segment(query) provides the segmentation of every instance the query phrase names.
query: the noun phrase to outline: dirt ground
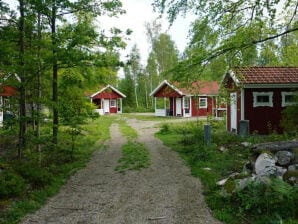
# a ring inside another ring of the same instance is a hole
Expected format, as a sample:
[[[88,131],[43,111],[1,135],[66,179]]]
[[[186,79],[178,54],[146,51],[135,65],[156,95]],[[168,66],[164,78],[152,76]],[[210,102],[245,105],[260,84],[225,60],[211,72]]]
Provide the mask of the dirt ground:
[[[53,224],[139,224],[169,224],[173,223],[182,224],[219,224],[220,222],[214,219],[207,208],[202,195],[202,187],[199,179],[192,177],[189,169],[178,156],[177,154],[163,145],[161,141],[155,138],[154,134],[158,129],[154,126],[158,123],[150,121],[139,121],[135,119],[129,119],[128,124],[137,130],[139,136],[138,141],[144,143],[150,152],[151,158],[151,167],[138,171],[129,171],[124,175],[114,171],[118,160],[121,156],[121,147],[126,141],[120,132],[117,124],[113,124],[110,129],[111,134],[111,138],[106,144],[109,146],[107,150],[100,150],[96,152],[86,168],[76,173],[60,191],[57,195],[47,201],[45,206],[35,213],[24,218],[23,224],[42,224],[46,223]]]

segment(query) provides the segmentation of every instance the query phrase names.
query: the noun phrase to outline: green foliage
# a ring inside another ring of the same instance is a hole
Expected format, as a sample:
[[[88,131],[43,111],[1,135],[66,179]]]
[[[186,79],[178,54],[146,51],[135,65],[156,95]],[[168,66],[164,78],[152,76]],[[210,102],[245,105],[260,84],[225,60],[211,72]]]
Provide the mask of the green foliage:
[[[92,154],[95,150],[102,149],[104,141],[109,138],[109,127],[116,117],[112,116],[86,120],[86,123],[80,126],[82,134],[77,136],[76,145],[76,149],[71,157],[72,148],[70,136],[63,131],[58,135],[61,142],[58,147],[54,147],[50,144],[43,148],[41,154],[34,150],[27,150],[25,154],[26,160],[16,161],[9,157],[5,161],[2,157],[0,161],[4,160],[2,167],[4,170],[0,175],[0,205],[6,205],[0,212],[0,223],[17,223],[24,215],[37,209],[45,203],[48,197],[57,193],[66,180],[78,170],[84,167],[89,160]],[[9,200],[4,204],[3,199]],[[9,199],[19,197],[13,201]],[[47,132],[49,136],[51,132]],[[63,128],[61,130],[67,130]]]
[[[27,186],[24,179],[13,171],[5,170],[0,175],[0,200],[4,198],[10,198],[17,197],[23,194],[25,191],[27,187]]]
[[[142,144],[137,142],[129,141],[128,143],[122,146],[122,156],[119,160],[119,165],[114,169],[117,171],[121,173],[125,173],[125,171],[130,170],[139,170],[143,168],[146,168],[150,166],[150,156],[149,152],[146,147]]]
[[[127,124],[125,120],[119,120],[120,128],[121,133],[125,136],[130,140],[136,139],[138,136],[137,132],[131,127],[128,125]]]
[[[203,136],[203,123],[199,121],[175,124],[162,124],[160,132],[156,134],[163,142],[174,150],[178,152],[191,168],[192,175],[200,178],[204,186],[204,192],[205,198],[214,215],[220,220],[230,224],[249,223],[267,224],[268,223],[297,223],[297,192],[298,188],[290,185],[278,179],[272,179],[269,185],[252,183],[242,190],[234,191],[236,182],[233,179],[229,180],[225,186],[225,192],[216,185],[217,181],[226,177],[235,172],[242,172],[243,166],[248,160],[254,156],[249,149],[241,145],[241,142],[259,143],[260,142],[285,139],[288,136],[273,134],[266,137],[255,135],[245,138],[232,134],[226,132],[224,123],[211,120],[212,134],[212,144],[208,147],[204,147]],[[223,145],[227,151],[221,152],[218,148]]]
[[[29,184],[30,184],[33,189],[36,189],[45,187],[45,186],[53,181],[53,174],[51,174],[47,168],[39,166],[36,162],[18,161],[13,164],[13,169]]]

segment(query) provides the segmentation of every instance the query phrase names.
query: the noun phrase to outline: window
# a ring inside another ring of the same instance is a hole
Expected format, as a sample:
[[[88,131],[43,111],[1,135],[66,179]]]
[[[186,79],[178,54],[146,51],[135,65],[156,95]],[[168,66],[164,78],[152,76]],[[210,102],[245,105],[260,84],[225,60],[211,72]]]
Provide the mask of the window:
[[[199,100],[199,108],[207,108],[207,98],[205,97],[200,97]]]
[[[272,107],[273,107],[273,92],[253,92],[253,99],[254,97],[253,103],[253,107],[265,106]]]
[[[110,103],[110,107],[116,107],[116,100],[111,100]]]
[[[190,101],[189,97],[185,97],[184,100],[184,108],[189,108],[190,102]]]
[[[292,92],[283,92],[281,93],[282,95],[282,107],[283,107],[295,104],[296,97],[294,97],[298,95]]]

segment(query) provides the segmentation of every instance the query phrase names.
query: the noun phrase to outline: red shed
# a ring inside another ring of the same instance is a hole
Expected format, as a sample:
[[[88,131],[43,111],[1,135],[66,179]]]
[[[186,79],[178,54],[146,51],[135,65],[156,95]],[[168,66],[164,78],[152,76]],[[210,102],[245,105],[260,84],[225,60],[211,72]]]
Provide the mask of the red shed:
[[[227,108],[227,130],[232,132],[239,133],[239,126],[240,120],[248,120],[250,133],[256,132],[260,134],[267,134],[271,131],[274,130],[281,134],[282,130],[280,124],[282,111],[285,107],[294,103],[294,96],[298,89],[298,67],[245,67],[241,68],[234,68],[225,74],[223,80],[223,84],[227,89],[229,94],[230,102]]]
[[[17,91],[15,87],[2,84],[0,84],[0,125],[1,127],[3,122],[4,116],[4,112],[10,107],[9,98],[17,95]]]
[[[177,83],[172,84],[166,80],[165,80],[159,84],[159,86],[149,95],[155,97],[155,116],[180,116],[185,117],[204,116],[211,115],[217,117],[223,115],[222,111],[225,111],[225,106],[218,106],[219,92],[219,86],[217,82],[213,81],[199,81],[191,83],[191,85],[182,85],[181,83]]]
[[[122,113],[122,99],[126,97],[125,95],[111,85],[107,85],[107,86],[103,88],[99,91],[95,93],[90,96],[91,100],[97,107],[96,111],[101,115],[105,114],[114,113]]]

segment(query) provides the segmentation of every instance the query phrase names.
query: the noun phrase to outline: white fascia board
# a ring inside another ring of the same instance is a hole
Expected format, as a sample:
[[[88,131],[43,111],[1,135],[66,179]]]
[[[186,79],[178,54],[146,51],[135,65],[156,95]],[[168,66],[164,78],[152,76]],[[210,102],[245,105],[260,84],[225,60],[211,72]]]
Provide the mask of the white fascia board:
[[[298,83],[288,84],[273,84],[267,83],[269,84],[245,84],[244,83],[243,88],[270,88],[298,88]]]
[[[237,78],[235,72],[232,70],[230,70],[226,72],[223,76],[221,83],[223,84],[227,76],[230,76],[238,87],[240,83],[240,82]]]
[[[184,94],[178,89],[174,86],[170,84],[167,80],[165,80],[161,82],[150,94],[150,96],[152,96],[156,93],[162,88],[164,84],[168,85],[170,87],[180,95],[183,96]]]
[[[109,88],[110,88],[117,93],[123,97],[126,98],[126,96],[118,90],[112,86],[111,85],[107,85],[107,86],[103,88],[99,91],[91,95],[90,98],[92,98],[98,94],[104,91]]]

